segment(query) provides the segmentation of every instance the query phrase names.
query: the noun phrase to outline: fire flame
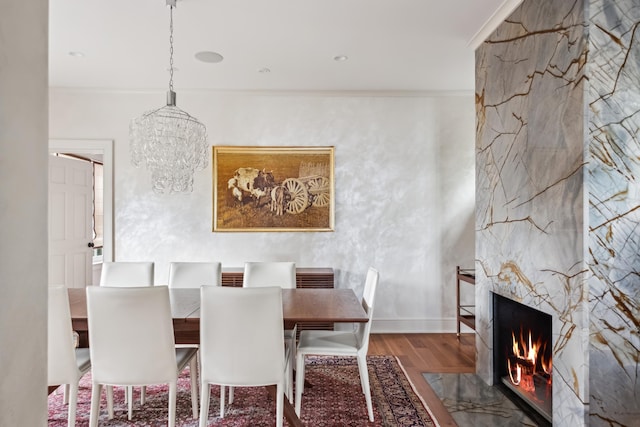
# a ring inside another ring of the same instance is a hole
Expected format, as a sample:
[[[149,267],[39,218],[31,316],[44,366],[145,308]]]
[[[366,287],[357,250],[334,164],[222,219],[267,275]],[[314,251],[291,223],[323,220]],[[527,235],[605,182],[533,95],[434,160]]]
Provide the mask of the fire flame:
[[[534,342],[531,331],[528,332],[528,336],[524,338],[522,328],[518,339],[512,330],[512,354],[507,360],[507,366],[511,383],[522,388],[527,391],[531,392],[535,391],[534,373],[540,372],[538,366],[548,378],[546,383],[550,384],[551,380],[552,364],[551,359],[545,360],[544,353],[547,343],[540,338]]]
[[[513,372],[510,359],[507,360],[509,374],[511,382],[516,386],[520,384],[522,375],[521,368],[518,364],[516,367],[516,379],[513,378]]]
[[[541,366],[543,370],[546,374],[550,376],[552,372],[552,361],[551,359],[547,360],[543,360],[545,359],[543,358],[540,359],[541,363]]]
[[[512,345],[513,355],[519,358],[530,361],[534,365],[535,365],[540,347],[540,342],[532,343],[532,339],[531,332],[529,332],[528,337],[528,344],[523,342],[524,341],[521,335],[519,342],[516,338],[514,333],[512,331]]]

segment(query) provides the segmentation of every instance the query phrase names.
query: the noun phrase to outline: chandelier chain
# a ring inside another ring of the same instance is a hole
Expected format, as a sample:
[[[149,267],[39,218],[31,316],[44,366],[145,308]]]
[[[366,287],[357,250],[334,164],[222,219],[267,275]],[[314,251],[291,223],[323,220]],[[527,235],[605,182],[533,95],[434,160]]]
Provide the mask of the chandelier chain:
[[[170,47],[169,51],[170,53],[169,66],[170,78],[169,83],[169,87],[170,91],[173,91],[173,77],[174,71],[173,62],[174,64],[173,57],[173,51],[174,53],[173,44],[173,6],[170,6],[170,34],[169,41]]]

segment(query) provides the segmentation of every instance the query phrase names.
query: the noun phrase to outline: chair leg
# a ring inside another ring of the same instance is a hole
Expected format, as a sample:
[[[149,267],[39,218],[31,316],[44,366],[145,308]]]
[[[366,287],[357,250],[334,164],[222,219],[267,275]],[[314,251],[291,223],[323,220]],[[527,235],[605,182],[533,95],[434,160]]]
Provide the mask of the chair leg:
[[[146,386],[142,386],[141,388],[140,403],[142,405],[144,405],[146,400]]]
[[[286,395],[289,401],[292,405],[294,404],[293,381],[294,381],[293,370],[293,361],[289,359],[286,363],[286,372],[285,385]]]
[[[229,392],[228,403],[231,404],[234,402],[234,388],[233,386],[229,386]]]
[[[210,399],[210,384],[203,382],[201,382],[201,389],[200,414],[199,427],[207,427],[208,416]]]
[[[176,419],[176,411],[177,389],[177,377],[173,382],[169,383],[169,414],[168,427],[175,427]]]
[[[127,393],[126,397],[128,408],[128,420],[132,420],[133,404],[133,386],[126,386],[126,389]]]
[[[198,361],[196,357],[193,357],[190,362],[190,370],[191,390],[192,410],[193,418],[196,419],[198,418],[198,372],[197,367]]]
[[[298,416],[300,416],[301,410],[302,395],[304,388],[304,365],[305,361],[304,358],[304,354],[298,354],[296,357],[296,375],[295,398],[295,411]]]
[[[287,361],[289,368],[288,376],[289,376],[288,382],[289,388],[287,392],[290,402],[293,406],[295,402],[294,395],[294,366],[296,362],[297,348],[297,324],[293,327],[290,346],[290,356]]]
[[[367,364],[366,359],[366,355],[358,355],[357,358],[359,370],[361,381],[361,385],[363,389],[365,396],[369,419],[372,423],[374,420],[374,416],[371,397]]]
[[[220,418],[224,418],[224,414],[225,396],[225,391],[226,387],[222,385],[220,387]]]
[[[63,389],[63,404],[67,404],[69,403],[69,399],[70,385],[68,384],[64,384]]]
[[[91,407],[90,412],[90,422],[89,427],[97,427],[98,423],[98,418],[100,407],[100,397],[102,385],[92,381]]]
[[[294,330],[294,334],[292,339],[287,340],[288,345],[285,346],[285,393],[290,403],[294,406],[294,392],[293,394],[294,385],[293,383],[294,379],[295,349],[295,328]]]
[[[289,364],[289,373],[288,371],[289,379],[288,381],[289,385],[289,389],[288,391],[290,403],[293,405],[295,403],[294,386],[294,368],[296,352],[295,337],[294,335],[292,349],[292,353],[290,358],[288,362]]]
[[[284,383],[278,383],[276,387],[276,427],[283,427],[284,400]]]
[[[107,387],[106,385],[107,403],[108,417],[110,420],[114,418],[114,414],[113,395],[113,386],[109,385]]]
[[[198,377],[197,375],[198,381],[198,385],[199,389],[201,387],[200,378],[201,368],[202,370],[200,356],[200,351],[198,351],[196,355],[197,363],[197,369]]]
[[[78,390],[78,384],[76,383],[74,384],[70,384],[68,394],[69,401],[68,406],[68,427],[75,427],[76,413],[77,402]]]

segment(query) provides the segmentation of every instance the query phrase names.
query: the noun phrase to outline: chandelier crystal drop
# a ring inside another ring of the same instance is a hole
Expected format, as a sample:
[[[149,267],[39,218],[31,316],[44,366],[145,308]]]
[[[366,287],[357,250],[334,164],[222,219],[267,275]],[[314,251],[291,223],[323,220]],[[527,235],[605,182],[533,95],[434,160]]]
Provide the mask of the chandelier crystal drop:
[[[130,146],[131,160],[134,166],[138,167],[144,164],[151,173],[153,190],[157,193],[192,192],[194,172],[206,168],[208,164],[208,148],[206,130],[205,126],[195,118],[176,106],[176,95],[173,89],[173,10],[176,0],[165,0],[170,8],[170,71],[169,90],[167,94],[167,105],[147,112],[130,122]]]

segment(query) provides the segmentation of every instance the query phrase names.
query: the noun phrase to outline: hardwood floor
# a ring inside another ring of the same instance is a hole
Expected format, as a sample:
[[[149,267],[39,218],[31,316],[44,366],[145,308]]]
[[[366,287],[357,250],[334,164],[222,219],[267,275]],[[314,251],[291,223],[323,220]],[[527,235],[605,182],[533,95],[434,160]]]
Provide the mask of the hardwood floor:
[[[418,393],[432,412],[440,425],[444,427],[457,425],[421,374],[426,372],[439,373],[475,373],[475,334],[462,334],[459,341],[455,333],[447,334],[417,334],[370,334],[369,355],[393,355],[398,358]]]

